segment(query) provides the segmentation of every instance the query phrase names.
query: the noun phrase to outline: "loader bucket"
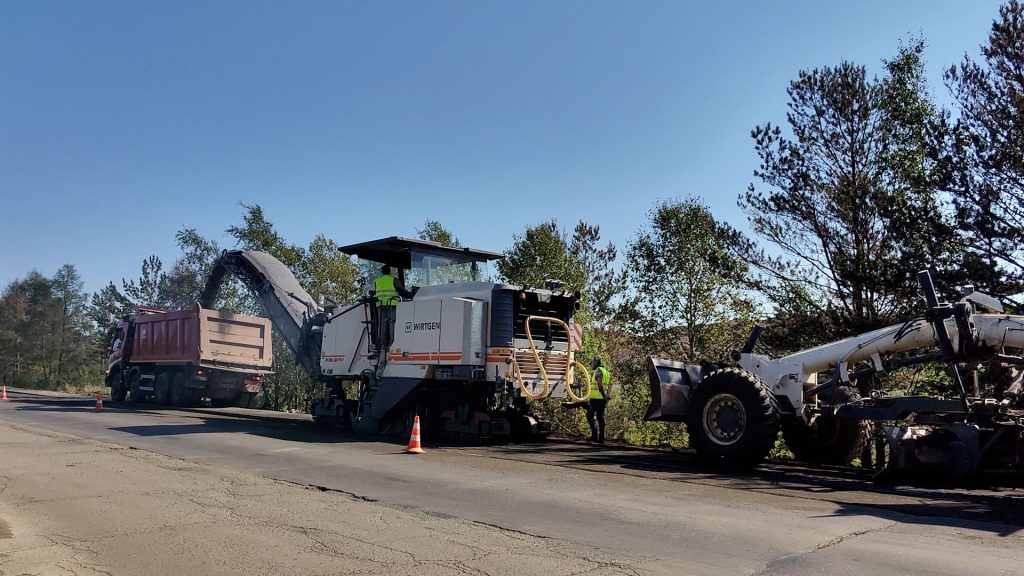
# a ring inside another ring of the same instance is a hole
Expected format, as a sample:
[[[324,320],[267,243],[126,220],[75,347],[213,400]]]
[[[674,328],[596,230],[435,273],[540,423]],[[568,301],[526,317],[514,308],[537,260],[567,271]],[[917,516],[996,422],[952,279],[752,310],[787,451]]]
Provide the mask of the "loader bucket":
[[[648,371],[651,395],[651,402],[643,420],[652,421],[683,421],[687,413],[690,392],[691,388],[703,378],[705,369],[699,364],[685,363],[648,357]]]

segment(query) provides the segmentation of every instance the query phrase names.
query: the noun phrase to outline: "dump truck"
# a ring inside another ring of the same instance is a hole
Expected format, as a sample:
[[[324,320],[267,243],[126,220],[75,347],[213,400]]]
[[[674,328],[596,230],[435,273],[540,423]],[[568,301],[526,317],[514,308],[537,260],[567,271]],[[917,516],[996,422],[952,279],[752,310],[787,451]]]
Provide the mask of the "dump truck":
[[[265,376],[272,373],[273,364],[271,326],[269,319],[207,309],[197,304],[191,308],[177,311],[140,307],[121,319],[114,328],[105,384],[109,387],[112,400],[138,402],[151,399],[157,403],[183,407],[197,405],[206,397],[216,406],[254,407]]]

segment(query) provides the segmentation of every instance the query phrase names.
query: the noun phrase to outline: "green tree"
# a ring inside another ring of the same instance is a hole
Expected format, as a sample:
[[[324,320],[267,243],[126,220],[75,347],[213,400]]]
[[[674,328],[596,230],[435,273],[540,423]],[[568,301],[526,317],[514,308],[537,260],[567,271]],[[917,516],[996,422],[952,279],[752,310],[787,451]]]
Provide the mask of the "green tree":
[[[656,354],[687,361],[706,361],[724,359],[751,326],[755,305],[726,271],[733,271],[742,265],[731,253],[729,242],[732,233],[714,219],[708,208],[696,198],[661,202],[649,213],[648,222],[627,249],[625,272],[629,292],[619,314],[623,329],[637,337],[643,355]]]
[[[45,387],[55,386],[55,356],[52,343],[57,336],[61,319],[60,305],[54,296],[50,280],[35,270],[25,278],[25,284],[28,304],[24,320],[19,329],[23,340],[29,344],[26,355],[31,369],[33,384]]]
[[[118,320],[131,312],[133,307],[131,303],[111,281],[104,288],[93,294],[87,312],[87,316],[92,326],[92,336],[90,337],[92,357],[98,362],[105,363],[112,340],[112,329]]]
[[[606,327],[614,315],[616,300],[625,290],[625,279],[621,271],[616,270],[615,263],[617,256],[617,249],[611,241],[602,247],[600,229],[599,225],[592,225],[580,220],[575,227],[572,238],[568,246],[568,254],[578,261],[584,278],[582,291],[584,316],[586,320],[592,320],[596,327]]]
[[[51,280],[51,288],[56,302],[59,306],[59,325],[56,329],[56,337],[53,341],[54,349],[54,382],[65,383],[65,377],[76,373],[80,375],[81,371],[89,356],[88,341],[87,336],[90,331],[87,313],[88,294],[84,291],[84,284],[74,265],[66,264],[61,267]]]
[[[751,186],[739,200],[756,235],[771,243],[775,256],[738,237],[733,243],[755,271],[754,283],[778,310],[809,311],[818,318],[815,333],[820,341],[889,324],[917,310],[915,273],[926,267],[938,271],[941,286],[961,268],[954,254],[953,238],[937,193],[939,167],[928,154],[928,134],[941,127],[944,120],[926,92],[921,57],[924,42],[916,39],[885,64],[887,74],[881,79],[869,78],[865,68],[848,62],[800,73],[788,88],[787,134],[771,123],[756,127],[752,133],[761,166],[754,172],[765,188]]]
[[[169,308],[182,309],[195,306],[215,262],[222,251],[216,242],[203,236],[193,228],[185,227],[176,233],[175,238],[180,254],[162,281],[161,288]],[[221,286],[216,307],[218,309],[241,313],[253,311],[253,303],[236,280],[229,279]]]
[[[0,295],[0,365],[5,383],[54,389],[65,385],[78,383],[88,375],[94,380],[98,372],[93,366],[91,376],[85,368],[89,352],[88,340],[91,328],[85,313],[88,295],[84,292],[81,279],[73,266],[65,264],[50,279],[34,270],[24,278],[10,283]]]
[[[122,279],[122,295],[135,306],[163,308],[169,306],[170,302],[165,290],[167,283],[167,277],[163,270],[162,260],[157,255],[151,255],[142,261],[140,278],[136,279]]]
[[[318,234],[303,253],[303,258],[299,266],[301,273],[299,278],[309,294],[318,300],[321,296],[329,298],[340,304],[346,304],[356,301],[362,294],[362,288],[358,270],[349,257],[340,252],[334,242],[328,239],[323,234]]]
[[[228,235],[236,239],[238,245],[244,249],[261,251],[269,253],[287,266],[293,269],[300,264],[304,257],[304,251],[302,247],[286,242],[282,236],[276,231],[272,223],[267,219],[261,206],[257,204],[253,205],[240,204],[244,209],[243,224],[239,226],[230,226],[226,231]]]
[[[523,234],[514,236],[513,246],[505,251],[503,260],[498,261],[497,268],[502,278],[512,284],[537,287],[543,286],[546,280],[557,280],[562,282],[567,290],[576,291],[582,290],[586,283],[586,272],[581,261],[570,253],[568,240],[555,221],[551,221],[527,228]]]
[[[424,224],[423,228],[416,231],[419,239],[435,242],[448,247],[462,247],[461,242],[447,229],[439,222],[435,220],[427,220]]]
[[[1021,145],[1024,139],[1024,7],[1018,0],[1011,0],[1000,7],[998,18],[993,22],[987,44],[981,47],[981,62],[976,62],[966,57],[961,64],[948,69],[944,77],[960,111],[957,130],[945,157],[951,163],[949,184],[961,229],[966,231],[975,266],[976,285],[1001,296],[1020,294],[1024,278],[1024,150]]]
[[[0,367],[2,371],[3,383],[7,385],[15,385],[22,376],[27,366],[27,350],[22,327],[26,323],[28,306],[28,297],[27,288],[24,281],[19,279],[9,283],[0,295]]]

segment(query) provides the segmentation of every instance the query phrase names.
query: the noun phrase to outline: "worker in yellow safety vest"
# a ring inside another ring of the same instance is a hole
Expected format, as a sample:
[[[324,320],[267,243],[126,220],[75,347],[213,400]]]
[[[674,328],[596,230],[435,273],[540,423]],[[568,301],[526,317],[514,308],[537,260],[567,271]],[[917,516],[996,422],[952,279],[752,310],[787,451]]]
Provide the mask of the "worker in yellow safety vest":
[[[593,380],[586,408],[587,419],[591,430],[591,441],[603,444],[605,440],[605,410],[610,391],[611,381],[611,376],[609,371],[601,365],[600,359],[595,357],[590,363],[593,370]]]
[[[374,289],[378,315],[378,333],[380,337],[380,348],[389,348],[393,340],[396,307],[401,298],[411,298],[411,294],[404,287],[400,279],[392,275],[390,266],[384,265],[381,270],[381,275],[375,280]]]

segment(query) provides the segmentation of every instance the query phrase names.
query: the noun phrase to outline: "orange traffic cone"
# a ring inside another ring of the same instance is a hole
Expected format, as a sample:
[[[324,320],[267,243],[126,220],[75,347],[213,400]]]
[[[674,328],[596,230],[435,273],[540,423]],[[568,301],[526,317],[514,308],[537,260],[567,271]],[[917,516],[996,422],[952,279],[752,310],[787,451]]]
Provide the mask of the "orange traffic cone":
[[[102,394],[100,390],[97,390],[96,397],[96,402],[95,409],[100,410],[104,409],[102,398]]]
[[[420,454],[425,453],[421,446],[420,425],[420,420],[418,414],[415,418],[409,444],[405,452],[407,453]]]
[[[2,394],[0,394],[0,401],[7,401],[8,399],[6,387],[6,384],[2,384]]]

